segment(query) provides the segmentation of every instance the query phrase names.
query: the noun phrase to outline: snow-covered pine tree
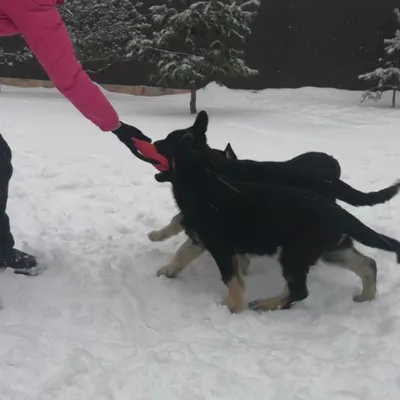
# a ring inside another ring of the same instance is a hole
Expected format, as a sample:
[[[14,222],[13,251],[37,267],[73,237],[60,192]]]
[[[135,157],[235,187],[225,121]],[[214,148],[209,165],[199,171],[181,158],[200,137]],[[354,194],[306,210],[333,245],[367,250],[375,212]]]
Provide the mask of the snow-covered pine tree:
[[[207,83],[214,81],[219,84],[223,78],[229,77],[248,76],[259,72],[247,66],[244,60],[244,53],[245,41],[251,33],[251,24],[259,9],[260,4],[259,0],[166,0],[165,4],[150,6],[149,13],[150,29],[142,30],[143,35],[136,35],[128,47],[128,56],[137,56],[140,60],[154,65],[156,72],[150,77],[160,84],[180,88],[191,89],[190,109],[192,114],[197,113],[196,106],[196,93],[198,88]]]
[[[384,40],[386,57],[380,60],[384,65],[371,72],[359,76],[359,79],[377,81],[377,85],[371,89],[364,92],[360,101],[367,99],[371,99],[376,101],[381,99],[383,92],[389,91],[393,91],[392,100],[392,107],[395,107],[396,101],[396,92],[400,90],[400,30],[398,29],[393,38],[387,39]],[[395,9],[394,12],[398,22],[400,25],[400,13],[399,9]]]
[[[33,56],[28,47],[24,46],[17,50],[11,50],[13,51],[6,50],[7,46],[6,41],[10,38],[0,38],[0,65],[5,65],[12,66],[16,63],[24,62],[30,60]]]
[[[95,65],[96,69],[89,72],[97,72],[106,68],[115,63],[127,60],[127,55],[126,48],[133,35],[137,35],[146,28],[146,18],[138,11],[143,4],[136,0],[69,0],[64,7],[59,9],[70,33],[71,39],[74,45],[77,56],[80,62],[85,65]]]

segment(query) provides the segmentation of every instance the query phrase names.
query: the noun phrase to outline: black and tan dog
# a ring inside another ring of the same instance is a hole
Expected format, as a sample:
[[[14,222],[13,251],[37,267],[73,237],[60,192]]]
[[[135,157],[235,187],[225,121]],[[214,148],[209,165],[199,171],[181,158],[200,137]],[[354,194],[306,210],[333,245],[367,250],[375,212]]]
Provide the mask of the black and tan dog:
[[[244,283],[237,262],[236,254],[272,255],[278,253],[286,285],[283,293],[277,297],[253,301],[248,305],[255,310],[269,310],[288,307],[308,297],[307,278],[309,268],[321,259],[352,271],[362,279],[362,293],[355,297],[355,301],[372,300],[376,294],[376,264],[374,260],[362,255],[354,249],[352,240],[355,240],[367,246],[393,252],[397,255],[397,262],[400,262],[400,243],[391,238],[377,233],[323,194],[332,195],[344,185],[330,181],[325,187],[323,181],[301,174],[299,179],[289,178],[285,169],[265,174],[266,179],[251,183],[246,177],[257,174],[254,164],[248,164],[240,160],[229,160],[209,148],[205,139],[206,115],[200,113],[195,123],[181,138],[171,153],[165,155],[169,158],[170,174],[174,197],[181,212],[180,224],[190,238],[201,243],[211,254],[218,266],[223,281],[228,287],[227,307],[233,312],[240,312],[244,307]],[[343,197],[340,190],[336,194],[337,199]],[[303,182],[303,188],[292,183]]]
[[[335,158],[325,153],[319,152],[307,152],[286,161],[276,163],[285,163],[290,165],[295,168],[317,174],[326,179],[339,179],[341,172],[340,164]],[[200,242],[187,238],[176,252],[170,263],[164,266],[157,271],[157,276],[163,275],[170,278],[174,278],[192,262],[203,253],[205,249]],[[168,224],[159,230],[152,231],[147,235],[151,241],[164,241],[180,233],[183,229],[180,223],[182,216],[179,212],[171,220]],[[178,131],[174,131],[165,138],[154,143],[158,151],[162,154],[169,154],[174,151],[175,147],[185,133],[185,129]],[[213,149],[214,152],[223,156],[228,159],[235,160],[239,159],[238,158],[229,142],[224,150]],[[238,255],[238,264],[242,271],[243,275],[248,275],[250,262],[248,255]],[[155,175],[155,179],[159,182],[170,182],[171,178],[171,174],[168,170]],[[275,162],[271,162],[272,166]]]
[[[205,250],[204,246],[200,242],[188,237],[182,245],[178,249],[169,264],[160,268],[157,272],[157,276],[161,276],[163,275],[169,278],[174,278],[193,261],[202,254]],[[182,214],[178,212],[171,220],[168,224],[159,230],[152,231],[147,235],[151,241],[164,241],[182,232],[183,228],[181,224]],[[237,255],[239,268],[241,268],[243,275],[247,275],[249,270],[250,261],[248,256],[244,254],[242,255]],[[229,142],[225,149],[222,151],[218,149],[213,149],[213,151],[228,159],[238,159]],[[156,180],[160,182],[171,182],[171,174],[168,170],[155,175]],[[337,167],[334,162],[331,162],[333,169],[337,172]],[[174,142],[179,141],[179,136],[173,139]],[[155,145],[164,142],[162,141],[157,141]],[[171,139],[168,136],[166,140]]]
[[[340,180],[341,170],[339,162],[333,157],[325,153],[319,152],[307,152],[287,161],[279,162],[260,162],[248,160],[241,161],[240,179],[252,181],[280,182],[311,190],[333,200],[337,198],[356,206],[372,205],[386,202],[396,195],[400,187],[398,183],[376,192],[364,193],[357,190]],[[172,132],[164,139],[153,142],[159,152],[164,155],[173,154],[185,133],[192,132],[197,143],[206,143],[207,139],[205,133],[208,126],[208,115],[202,111],[198,116],[195,123],[192,127]],[[177,251],[170,263],[157,271],[158,276],[163,275],[174,278],[205,250],[201,243],[188,238]],[[148,236],[153,241],[164,241],[182,232],[181,220],[182,216],[180,213],[173,217],[169,223],[161,229],[150,232]],[[229,160],[237,160],[237,157],[229,143],[224,151],[213,149],[214,153],[222,155]],[[249,267],[249,258],[245,255],[240,255],[237,260],[244,275],[247,275]],[[170,172],[163,172],[156,175],[156,179],[160,182],[170,182]],[[229,162],[225,168],[232,169]]]

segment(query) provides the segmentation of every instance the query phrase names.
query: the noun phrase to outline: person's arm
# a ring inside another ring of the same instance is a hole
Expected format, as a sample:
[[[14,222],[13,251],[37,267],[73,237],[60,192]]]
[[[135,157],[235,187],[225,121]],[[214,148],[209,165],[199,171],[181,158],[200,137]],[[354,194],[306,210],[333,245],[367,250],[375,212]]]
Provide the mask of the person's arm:
[[[158,153],[155,147],[151,143],[151,139],[143,134],[139,129],[121,122],[116,111],[98,87],[85,72],[75,56],[74,49],[70,39],[69,34],[55,5],[56,3],[62,3],[62,0],[1,0],[3,8],[6,12],[11,24],[23,35],[28,45],[57,88],[84,116],[95,124],[103,131],[112,131],[122,143],[124,143],[135,156],[142,160],[153,164],[158,168],[167,168],[167,160]]]
[[[7,8],[8,15],[25,39],[28,45],[57,88],[84,116],[95,124],[103,131],[111,131],[119,128],[119,119],[118,114],[99,88],[90,78],[83,69],[75,55],[73,46],[70,40],[68,32],[55,5],[55,0],[7,0],[9,4]]]

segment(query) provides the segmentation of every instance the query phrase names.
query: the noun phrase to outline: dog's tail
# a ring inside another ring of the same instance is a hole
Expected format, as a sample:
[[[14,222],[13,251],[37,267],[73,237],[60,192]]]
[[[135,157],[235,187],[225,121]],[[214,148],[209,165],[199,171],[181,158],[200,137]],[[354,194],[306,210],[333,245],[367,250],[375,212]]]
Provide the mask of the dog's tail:
[[[364,224],[354,216],[346,211],[345,211],[347,222],[347,234],[354,239],[359,242],[366,246],[383,250],[395,253],[397,257],[397,263],[400,263],[400,242],[394,239],[384,235],[378,233]]]
[[[379,191],[373,192],[369,192],[365,193],[355,189],[346,183],[340,180],[334,180],[332,183],[336,198],[352,205],[357,206],[371,206],[377,204],[384,203],[390,200],[399,193],[400,189],[400,180],[388,187]]]

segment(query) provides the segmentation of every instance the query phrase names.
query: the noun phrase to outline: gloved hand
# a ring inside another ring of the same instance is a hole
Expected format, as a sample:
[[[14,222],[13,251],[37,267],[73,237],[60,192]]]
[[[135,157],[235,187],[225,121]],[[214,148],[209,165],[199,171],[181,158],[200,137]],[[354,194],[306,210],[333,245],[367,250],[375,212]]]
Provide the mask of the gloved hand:
[[[151,144],[151,139],[144,135],[139,129],[121,122],[120,123],[120,127],[112,131],[117,136],[121,142],[125,144],[135,156],[143,161],[150,163],[156,168],[161,171],[165,171],[169,169],[168,160],[158,152],[154,145]]]
[[[146,136],[138,129],[122,122],[120,122],[120,127],[112,131],[116,135],[120,141],[126,145],[134,155],[143,161],[149,162],[154,165],[159,163],[158,161],[144,157],[139,151],[136,146],[135,139],[150,143],[153,141],[148,137]]]

